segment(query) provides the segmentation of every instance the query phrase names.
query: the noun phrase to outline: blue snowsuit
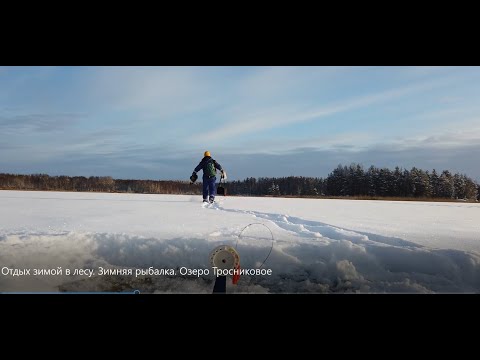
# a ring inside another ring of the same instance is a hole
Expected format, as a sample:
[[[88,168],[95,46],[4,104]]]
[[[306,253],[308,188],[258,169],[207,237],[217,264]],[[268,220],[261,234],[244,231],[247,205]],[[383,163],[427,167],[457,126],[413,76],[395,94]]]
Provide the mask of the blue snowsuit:
[[[203,178],[202,176],[203,184],[203,200],[205,201],[209,200],[213,203],[216,193],[216,176],[208,177],[205,173],[205,169],[207,164],[212,160],[216,169],[223,171],[221,165],[209,156],[205,156],[200,162],[194,170],[194,174],[202,169],[203,171]]]

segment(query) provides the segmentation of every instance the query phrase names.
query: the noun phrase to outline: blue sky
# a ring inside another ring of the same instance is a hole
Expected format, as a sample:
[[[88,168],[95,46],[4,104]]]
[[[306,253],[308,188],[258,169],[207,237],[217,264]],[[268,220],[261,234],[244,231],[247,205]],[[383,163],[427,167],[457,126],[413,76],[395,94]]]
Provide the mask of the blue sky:
[[[207,149],[223,165],[231,179],[266,176],[325,176],[339,164],[361,163],[366,166],[438,169],[464,173],[480,181],[480,67],[0,67],[0,172],[80,176],[109,176],[127,179],[187,179]]]

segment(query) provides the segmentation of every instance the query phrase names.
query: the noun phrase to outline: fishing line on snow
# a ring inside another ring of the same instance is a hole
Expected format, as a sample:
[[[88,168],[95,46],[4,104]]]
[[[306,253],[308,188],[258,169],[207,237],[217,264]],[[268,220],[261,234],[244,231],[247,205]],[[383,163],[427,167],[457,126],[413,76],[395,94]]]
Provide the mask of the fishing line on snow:
[[[258,268],[259,269],[264,265],[270,256],[272,252],[274,244],[274,237],[272,232],[269,227],[262,223],[251,223],[247,225],[242,229],[237,238],[237,240],[235,244],[235,249],[237,249],[239,239],[241,238],[243,232],[248,228],[253,225],[261,225],[267,228],[270,233],[272,242],[271,245],[270,249],[267,256],[266,257]]]

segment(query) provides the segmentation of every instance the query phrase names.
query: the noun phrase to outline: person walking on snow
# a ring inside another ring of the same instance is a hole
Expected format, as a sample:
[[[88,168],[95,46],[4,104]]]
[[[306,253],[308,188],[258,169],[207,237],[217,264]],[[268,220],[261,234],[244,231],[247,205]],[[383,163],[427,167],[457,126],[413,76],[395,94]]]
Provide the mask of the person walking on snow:
[[[203,202],[208,202],[213,203],[215,198],[216,192],[216,169],[220,170],[221,174],[221,179],[226,179],[226,173],[223,169],[221,165],[212,158],[209,151],[205,151],[203,158],[194,170],[190,178],[193,184],[198,177],[197,174],[198,171],[203,170]]]

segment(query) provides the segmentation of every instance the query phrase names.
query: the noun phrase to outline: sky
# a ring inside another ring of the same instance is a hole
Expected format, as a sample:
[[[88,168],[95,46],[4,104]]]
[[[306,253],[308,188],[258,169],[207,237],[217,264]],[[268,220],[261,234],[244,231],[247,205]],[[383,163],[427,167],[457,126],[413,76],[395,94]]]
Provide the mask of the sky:
[[[480,182],[480,67],[172,67],[93,67],[61,66],[57,67],[0,67],[0,173],[65,175],[74,176],[111,176],[118,179],[187,180],[207,149],[224,168],[230,181],[253,177],[310,176],[325,177],[339,164],[361,163],[365,166],[435,169],[463,173]]]

